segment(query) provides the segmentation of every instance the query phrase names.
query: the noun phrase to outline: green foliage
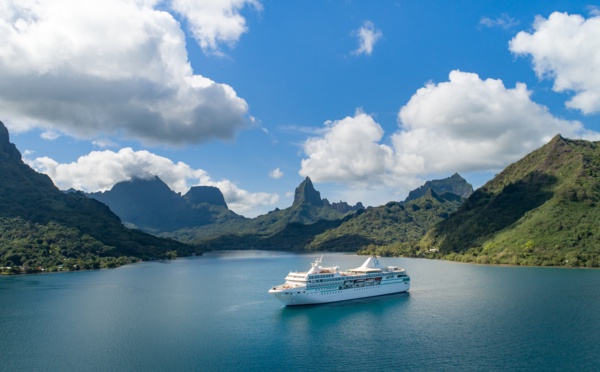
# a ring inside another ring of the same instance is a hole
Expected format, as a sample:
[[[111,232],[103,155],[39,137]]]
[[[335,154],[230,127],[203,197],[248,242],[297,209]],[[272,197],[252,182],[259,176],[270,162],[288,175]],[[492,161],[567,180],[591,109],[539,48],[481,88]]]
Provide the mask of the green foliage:
[[[48,271],[69,271],[74,270],[97,269],[105,267],[113,267],[139,260],[133,257],[113,257],[107,256],[114,249],[86,234],[82,234],[77,228],[63,226],[51,221],[47,225],[28,222],[21,218],[0,218],[0,265],[2,274],[29,273]]]

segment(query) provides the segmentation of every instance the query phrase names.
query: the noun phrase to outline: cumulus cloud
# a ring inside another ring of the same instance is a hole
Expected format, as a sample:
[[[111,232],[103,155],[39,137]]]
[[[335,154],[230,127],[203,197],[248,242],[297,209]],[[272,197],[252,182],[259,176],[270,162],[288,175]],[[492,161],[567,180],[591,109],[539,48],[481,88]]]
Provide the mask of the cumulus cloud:
[[[352,54],[359,55],[364,54],[368,55],[372,54],[374,45],[379,41],[383,34],[380,30],[376,28],[373,22],[369,21],[365,21],[359,29],[354,32],[358,39],[359,45],[357,49]]]
[[[547,19],[538,16],[533,24],[534,32],[530,33],[523,31],[519,32],[509,43],[510,50],[517,55],[531,55],[534,69],[539,78],[554,79],[553,90],[558,92],[572,91],[576,94],[566,103],[567,107],[578,109],[587,114],[600,113],[600,15],[586,19],[581,16],[555,12]]]
[[[480,19],[479,25],[485,27],[491,28],[495,27],[499,27],[505,29],[509,29],[514,27],[519,24],[518,20],[517,20],[505,13],[504,12],[501,16],[494,19],[485,16]]]
[[[580,122],[563,120],[552,116],[545,107],[532,101],[526,86],[520,83],[513,88],[506,88],[501,80],[491,79],[482,80],[477,74],[458,71],[452,71],[447,82],[429,83],[414,94],[406,105],[399,110],[398,119],[402,128],[391,136],[391,146],[382,142],[384,135],[383,129],[371,116],[359,111],[352,117],[325,123],[325,135],[306,139],[303,148],[307,158],[302,160],[300,174],[311,177],[316,182],[342,182],[352,185],[364,185],[375,188],[382,187],[395,187],[405,192],[419,183],[420,177],[458,172],[481,171],[497,171],[547,142],[558,133],[571,138],[600,139],[600,134],[585,129]]]
[[[201,185],[218,187],[223,194],[231,210],[242,214],[260,206],[271,205],[275,204],[279,199],[278,194],[254,193],[242,189],[229,180],[214,181],[203,169],[195,169],[182,162],[175,163],[169,159],[144,150],[136,151],[130,148],[124,148],[116,152],[108,150],[91,152],[87,155],[79,157],[76,162],[61,164],[48,157],[39,157],[35,159],[25,158],[26,163],[39,172],[47,174],[60,189],[67,189],[72,188],[88,192],[103,191],[110,189],[116,183],[134,178],[147,178],[153,176],[157,176],[176,192],[185,193],[193,186]]]
[[[188,22],[193,35],[200,46],[205,52],[220,54],[219,43],[225,43],[231,47],[237,42],[243,33],[247,32],[245,18],[239,13],[245,6],[249,6],[257,10],[261,10],[262,6],[260,2],[256,0],[205,0],[201,1],[189,0],[172,0],[171,7],[177,12],[185,17]]]
[[[272,178],[277,179],[281,179],[284,175],[284,173],[279,169],[281,168],[276,168],[270,172],[269,175]]]
[[[506,88],[500,79],[482,79],[476,74],[455,70],[450,73],[448,82],[430,83],[417,91],[399,113],[402,130],[393,136],[393,142],[398,162],[398,172],[421,173],[444,171],[476,171],[500,169],[547,142],[558,132],[567,137],[594,139],[599,138],[598,133],[586,130],[580,122],[563,120],[552,116],[546,107],[533,102],[525,84],[517,83],[515,88]]]
[[[14,131],[22,131],[37,127],[47,130],[51,129],[79,138],[92,138],[117,134],[149,144],[185,145],[215,139],[228,139],[247,126],[247,104],[230,86],[218,83],[194,73],[188,61],[185,46],[185,36],[176,19],[169,13],[159,8],[159,2],[150,0],[33,0],[29,1],[7,0],[0,3],[0,108],[10,129]]]
[[[300,174],[304,176],[309,176],[316,182],[332,181],[337,182],[345,181],[362,182],[378,182],[382,180],[390,168],[393,157],[393,150],[388,146],[380,143],[384,133],[382,127],[369,115],[358,109],[353,117],[347,117],[341,120],[325,122],[324,136],[308,138],[303,145],[303,149],[308,158],[302,160]]]

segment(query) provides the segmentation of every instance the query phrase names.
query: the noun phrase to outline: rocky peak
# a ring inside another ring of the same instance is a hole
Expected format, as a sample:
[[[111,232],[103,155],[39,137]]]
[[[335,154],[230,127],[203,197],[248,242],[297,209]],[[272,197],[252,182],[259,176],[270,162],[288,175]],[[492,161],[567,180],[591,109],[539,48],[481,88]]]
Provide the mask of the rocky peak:
[[[319,192],[314,189],[312,182],[309,177],[306,177],[304,181],[295,189],[295,194],[294,199],[293,206],[297,206],[304,203],[316,206],[323,206],[323,200],[322,200]]]
[[[8,155],[10,159],[17,160],[21,161],[21,155],[14,144],[10,143],[10,139],[8,130],[0,120],[0,152]]]

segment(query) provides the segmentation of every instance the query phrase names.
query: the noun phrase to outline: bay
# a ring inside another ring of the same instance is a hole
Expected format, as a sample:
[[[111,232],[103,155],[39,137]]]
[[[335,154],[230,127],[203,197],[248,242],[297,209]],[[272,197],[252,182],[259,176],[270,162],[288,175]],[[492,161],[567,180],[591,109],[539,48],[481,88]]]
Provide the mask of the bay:
[[[147,262],[108,270],[6,277],[0,277],[0,370],[89,371],[179,371],[270,371],[390,369],[395,370],[517,371],[598,370],[600,355],[600,270],[483,266],[421,259],[381,258],[382,264],[404,266],[411,277],[410,293],[307,307],[286,308],[267,293],[269,287],[282,283],[289,270],[307,270],[317,254],[254,251],[210,252],[204,256],[164,262]],[[366,258],[349,254],[324,253],[323,265],[339,265],[342,269],[359,266]]]

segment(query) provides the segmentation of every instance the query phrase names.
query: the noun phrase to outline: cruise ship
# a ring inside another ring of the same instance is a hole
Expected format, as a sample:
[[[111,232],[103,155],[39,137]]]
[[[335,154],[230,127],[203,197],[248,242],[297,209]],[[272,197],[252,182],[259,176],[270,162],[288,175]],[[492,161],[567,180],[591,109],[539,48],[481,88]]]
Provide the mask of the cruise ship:
[[[312,263],[311,270],[304,272],[290,272],[285,279],[285,283],[274,287],[269,290],[271,294],[287,306],[319,304],[404,292],[408,291],[410,286],[410,278],[403,268],[392,266],[383,267],[376,256],[371,256],[358,268],[340,271],[338,267],[320,267],[323,255]]]

